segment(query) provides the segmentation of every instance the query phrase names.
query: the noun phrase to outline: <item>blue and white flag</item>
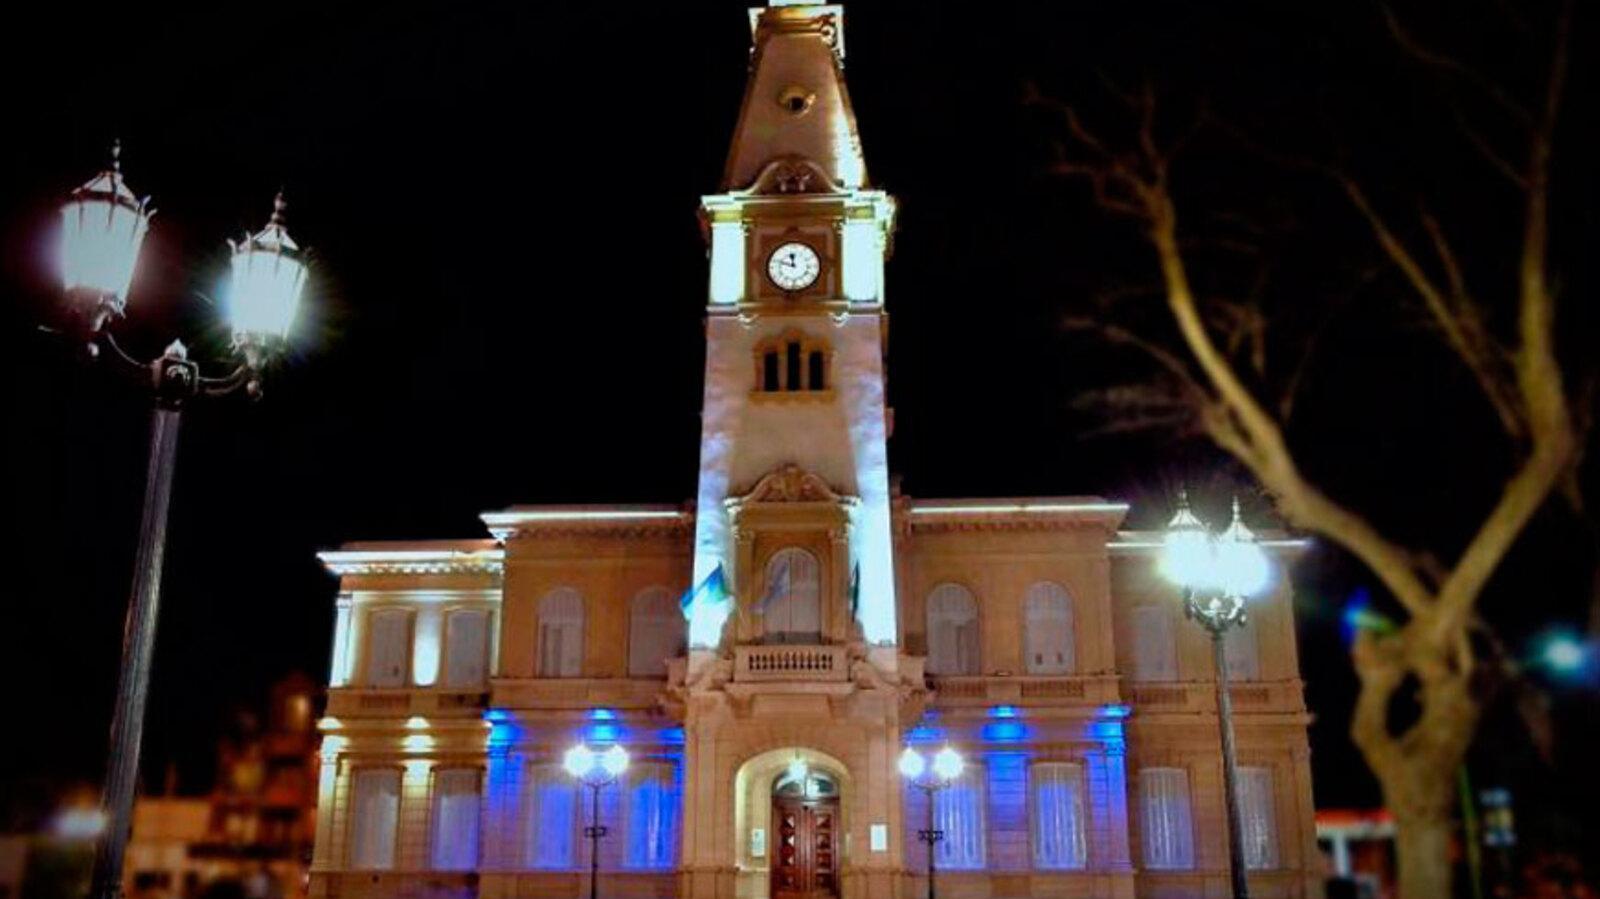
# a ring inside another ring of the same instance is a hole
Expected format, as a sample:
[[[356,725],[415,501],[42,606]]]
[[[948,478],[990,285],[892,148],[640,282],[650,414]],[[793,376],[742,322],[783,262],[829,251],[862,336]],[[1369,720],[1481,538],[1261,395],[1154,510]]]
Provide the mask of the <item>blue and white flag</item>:
[[[700,583],[686,590],[680,598],[680,606],[687,616],[692,608],[701,607],[707,604],[714,605],[720,604],[728,599],[724,576],[723,567],[720,562]]]

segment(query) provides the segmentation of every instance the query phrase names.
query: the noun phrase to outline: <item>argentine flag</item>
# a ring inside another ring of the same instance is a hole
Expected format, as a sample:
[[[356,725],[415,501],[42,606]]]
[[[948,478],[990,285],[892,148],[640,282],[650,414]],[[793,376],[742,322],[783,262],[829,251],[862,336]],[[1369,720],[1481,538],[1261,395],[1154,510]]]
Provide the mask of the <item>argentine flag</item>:
[[[689,640],[692,647],[704,648],[714,646],[720,638],[721,627],[726,618],[726,609],[730,600],[726,587],[723,567],[720,562],[700,583],[686,590],[681,596],[680,605],[684,616],[689,626]]]

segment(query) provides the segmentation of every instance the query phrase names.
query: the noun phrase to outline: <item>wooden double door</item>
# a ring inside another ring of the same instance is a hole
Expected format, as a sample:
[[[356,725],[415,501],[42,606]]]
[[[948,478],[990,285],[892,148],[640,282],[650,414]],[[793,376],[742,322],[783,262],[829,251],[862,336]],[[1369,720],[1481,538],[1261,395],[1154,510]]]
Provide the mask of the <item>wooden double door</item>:
[[[802,799],[779,796],[773,799],[772,832],[776,843],[771,870],[771,899],[825,899],[839,896],[838,867],[838,847],[840,838],[838,798]]]

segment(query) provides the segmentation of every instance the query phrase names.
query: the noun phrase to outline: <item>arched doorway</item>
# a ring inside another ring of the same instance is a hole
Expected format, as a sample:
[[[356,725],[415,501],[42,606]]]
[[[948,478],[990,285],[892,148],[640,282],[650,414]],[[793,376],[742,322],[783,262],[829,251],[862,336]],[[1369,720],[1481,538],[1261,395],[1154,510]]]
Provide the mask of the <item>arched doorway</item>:
[[[830,773],[812,768],[798,757],[785,772],[774,780],[771,795],[771,832],[774,844],[771,863],[769,896],[773,899],[834,899],[840,895],[840,846],[844,832],[840,812],[840,791],[838,781]]]

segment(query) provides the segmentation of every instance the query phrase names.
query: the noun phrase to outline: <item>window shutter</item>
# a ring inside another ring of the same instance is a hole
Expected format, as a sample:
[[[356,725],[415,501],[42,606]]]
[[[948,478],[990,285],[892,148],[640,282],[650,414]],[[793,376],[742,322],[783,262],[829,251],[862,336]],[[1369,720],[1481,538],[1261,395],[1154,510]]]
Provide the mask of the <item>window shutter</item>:
[[[400,792],[400,772],[392,769],[358,769],[353,776],[353,795],[350,805],[351,817],[349,859],[350,867],[359,869],[386,870],[394,867]]]
[[[480,771],[474,768],[438,769],[434,775],[434,787],[430,860],[433,869],[448,871],[474,870],[478,865]]]
[[[1156,606],[1142,606],[1133,610],[1132,620],[1135,644],[1135,679],[1142,681],[1171,681],[1177,678],[1176,649],[1169,616],[1165,610]]]
[[[1139,775],[1142,811],[1142,842],[1145,867],[1154,870],[1188,870],[1194,867],[1193,836],[1187,770],[1180,768],[1144,768]]]
[[[388,688],[406,686],[408,645],[410,634],[410,612],[402,609],[383,609],[372,612],[368,619],[368,659],[367,686]]]
[[[487,635],[488,612],[473,610],[451,612],[447,620],[447,665],[445,686],[453,688],[469,688],[482,686],[485,682],[488,652]]]
[[[1062,674],[1072,672],[1075,663],[1074,654],[1073,610],[1069,594],[1058,584],[1046,582],[1032,585],[1025,595],[1025,627],[1026,667],[1030,674]]]
[[[1254,870],[1274,869],[1278,867],[1277,829],[1275,820],[1272,769],[1267,767],[1240,767],[1238,771],[1238,784],[1243,833],[1241,839],[1247,868]]]

